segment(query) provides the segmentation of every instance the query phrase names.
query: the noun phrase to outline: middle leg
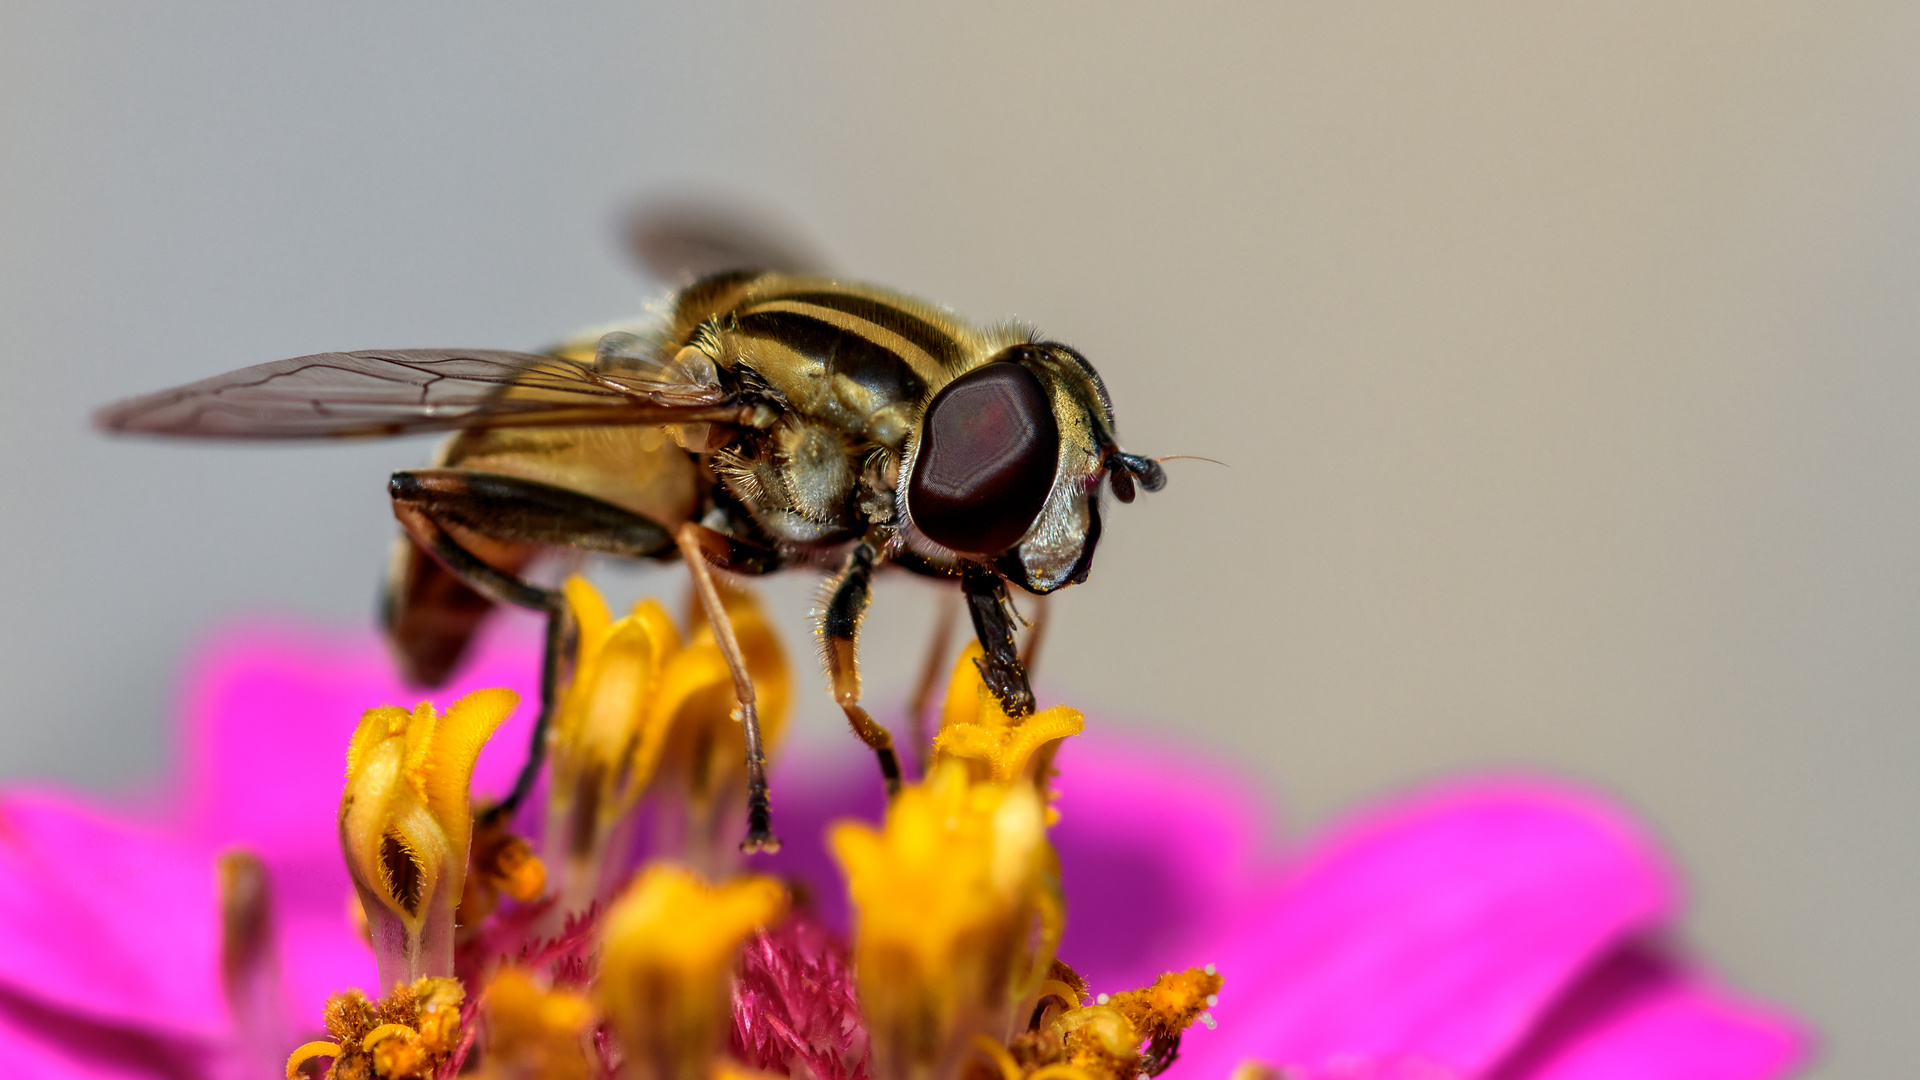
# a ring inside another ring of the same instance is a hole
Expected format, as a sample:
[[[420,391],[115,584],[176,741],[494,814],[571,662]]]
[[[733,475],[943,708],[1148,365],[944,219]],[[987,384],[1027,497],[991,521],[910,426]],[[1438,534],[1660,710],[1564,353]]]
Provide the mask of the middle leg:
[[[939,592],[933,632],[908,712],[912,742],[919,770],[923,777],[931,760],[932,738],[928,717],[928,709],[946,671],[947,659],[952,647],[952,629],[958,606],[958,596],[951,590],[943,589]]]

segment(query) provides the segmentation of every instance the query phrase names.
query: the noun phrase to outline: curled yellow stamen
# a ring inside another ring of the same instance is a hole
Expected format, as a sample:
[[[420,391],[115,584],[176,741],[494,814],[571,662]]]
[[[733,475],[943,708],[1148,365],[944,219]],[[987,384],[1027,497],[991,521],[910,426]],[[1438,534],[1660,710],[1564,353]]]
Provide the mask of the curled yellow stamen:
[[[976,1047],[999,1069],[1003,1080],[1023,1080],[1023,1072],[1018,1063],[1007,1049],[996,1040],[983,1034],[976,1034],[973,1040]]]
[[[600,874],[614,828],[633,806],[651,778],[651,762],[643,759],[642,749],[653,701],[658,695],[662,668],[684,648],[679,633],[665,609],[655,600],[641,601],[628,616],[616,620],[598,591],[583,578],[574,575],[563,586],[579,638],[574,675],[561,700],[552,731],[547,859],[560,874],[561,907],[568,912],[582,910],[602,893]]]
[[[361,1039],[361,1049],[372,1052],[377,1045],[387,1039],[399,1036],[414,1038],[419,1034],[415,1029],[405,1024],[387,1023],[374,1028]]]
[[[337,1043],[325,1041],[312,1041],[302,1045],[293,1051],[287,1061],[285,1073],[287,1080],[302,1080],[301,1069],[310,1061],[321,1057],[338,1058],[342,1053],[342,1047]]]
[[[1069,1006],[1077,1006],[1080,1002],[1083,995],[1083,991],[1058,978],[1047,978],[1040,988],[1041,996],[1053,995],[1058,997]]]
[[[652,773],[657,800],[681,818],[673,832],[659,837],[661,847],[710,877],[722,877],[739,870],[738,842],[745,823],[728,816],[744,809],[746,787],[745,740],[730,668],[712,628],[696,606],[686,649],[663,668],[658,698],[653,703],[642,755]],[[765,752],[771,756],[782,740],[792,701],[792,677],[786,654],[765,611],[748,590],[716,582],[721,602],[752,681]]]

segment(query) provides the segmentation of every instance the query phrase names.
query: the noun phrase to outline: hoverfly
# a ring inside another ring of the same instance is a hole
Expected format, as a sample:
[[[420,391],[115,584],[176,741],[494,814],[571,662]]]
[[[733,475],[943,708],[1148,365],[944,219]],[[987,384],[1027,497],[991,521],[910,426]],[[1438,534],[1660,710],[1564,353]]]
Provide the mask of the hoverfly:
[[[570,651],[569,617],[561,592],[532,583],[524,573],[541,552],[559,549],[683,562],[732,672],[745,737],[749,786],[747,850],[776,850],[752,684],[710,570],[757,575],[805,565],[834,573],[816,621],[831,690],[857,735],[875,752],[891,792],[900,773],[890,734],[862,708],[855,642],[874,572],[885,564],[958,583],[983,650],[982,676],[1012,716],[1032,712],[1033,696],[1015,640],[1007,583],[1040,596],[1086,579],[1101,529],[1101,485],[1124,503],[1165,483],[1158,462],[1121,451],[1107,388],[1081,353],[1012,324],[980,329],[938,306],[881,288],[791,271],[777,255],[753,261],[738,237],[688,238],[669,231],[656,247],[679,245],[683,262],[726,260],[775,268],[710,272],[672,295],[650,318],[574,336],[541,353],[441,349],[338,351],[263,364],[105,407],[95,419],[105,431],[203,439],[351,438],[451,431],[431,467],[393,473],[388,489],[403,530],[382,608],[385,628],[406,676],[428,686],[446,680],[487,611],[505,603],[547,615],[541,710],[528,760],[503,808],[510,812],[530,791]]]

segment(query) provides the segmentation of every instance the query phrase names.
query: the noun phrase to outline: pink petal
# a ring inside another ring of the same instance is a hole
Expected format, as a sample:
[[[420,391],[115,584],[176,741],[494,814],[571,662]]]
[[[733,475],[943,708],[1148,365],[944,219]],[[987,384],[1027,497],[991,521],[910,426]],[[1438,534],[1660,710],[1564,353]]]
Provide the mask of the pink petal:
[[[1262,877],[1255,868],[1267,813],[1250,782],[1217,763],[1199,760],[1183,749],[1135,739],[1120,740],[1096,730],[1068,741],[1059,752],[1058,807],[1061,818],[1051,834],[1059,853],[1070,915],[1060,957],[1085,977],[1096,991],[1118,991],[1146,984],[1163,971],[1206,961],[1193,955],[1195,928],[1216,926],[1223,913],[1240,909]]]
[[[202,1076],[210,1055],[200,1046],[115,1027],[98,1025],[0,993],[0,1059],[8,1076],[47,1080],[186,1080]]]
[[[1660,953],[1636,945],[1625,948],[1591,972],[1556,1005],[1523,1045],[1493,1073],[1492,1080],[1763,1080],[1783,1076],[1805,1061],[1809,1040],[1800,1028],[1785,1017],[1757,1008],[1709,986]]]
[[[219,923],[213,851],[149,829],[112,820],[61,796],[17,791],[0,796],[0,986],[25,1000],[108,1024],[203,1037],[221,1037],[229,1025],[218,977]]]
[[[185,784],[188,823],[197,832],[227,842],[243,843],[260,853],[319,854],[339,863],[333,820],[343,781],[347,743],[360,716],[367,708],[430,700],[443,707],[473,689],[508,685],[522,693],[522,704],[491,740],[475,772],[475,792],[503,794],[523,759],[537,705],[538,651],[517,622],[481,639],[474,655],[448,686],[427,691],[403,685],[378,637],[365,631],[330,632],[260,620],[228,630],[204,649],[187,682],[188,751]]]
[[[1281,888],[1247,910],[1204,959],[1217,962],[1227,980],[1216,1015],[1221,1031],[1190,1034],[1184,1076],[1222,1075],[1243,1057],[1314,1068],[1342,1060],[1421,1061],[1461,1075],[1478,1075],[1510,1050],[1569,985],[1617,943],[1666,919],[1676,900],[1669,873],[1635,831],[1596,799],[1542,782],[1493,781],[1422,795],[1369,814],[1329,836]]]

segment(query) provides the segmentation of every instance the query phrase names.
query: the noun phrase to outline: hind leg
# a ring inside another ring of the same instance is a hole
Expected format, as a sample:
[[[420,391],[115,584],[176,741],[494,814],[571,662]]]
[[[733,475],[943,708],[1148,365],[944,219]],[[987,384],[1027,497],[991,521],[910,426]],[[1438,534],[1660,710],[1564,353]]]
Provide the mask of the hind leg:
[[[690,572],[696,594],[732,676],[744,734],[749,791],[748,800],[748,834],[741,846],[742,852],[777,852],[781,846],[771,829],[770,799],[762,741],[757,714],[756,697],[750,673],[730,620],[713,579],[709,562],[717,553],[723,560],[731,540],[691,521],[678,529],[674,537]]]
[[[573,625],[562,594],[530,583],[483,560],[453,534],[453,528],[490,540],[526,545],[564,546],[634,557],[656,556],[672,549],[672,538],[664,527],[640,515],[569,489],[509,476],[456,469],[432,469],[394,473],[389,486],[395,515],[414,542],[473,590],[491,602],[542,612],[547,617],[540,704],[526,760],[509,795],[490,813],[509,816],[529,795],[545,756],[546,736],[573,648]]]

